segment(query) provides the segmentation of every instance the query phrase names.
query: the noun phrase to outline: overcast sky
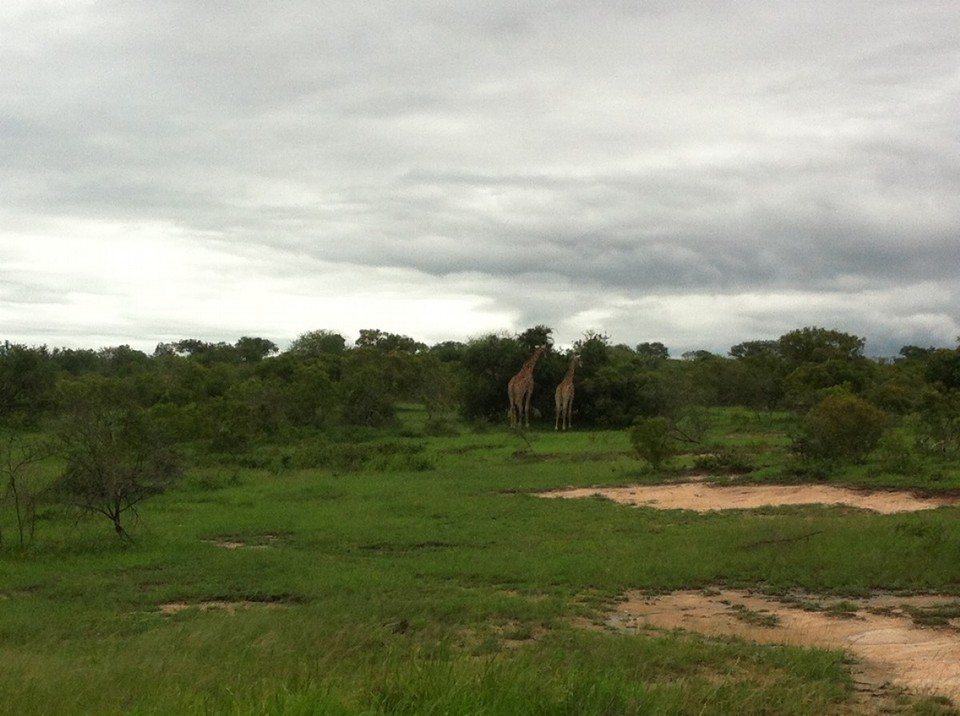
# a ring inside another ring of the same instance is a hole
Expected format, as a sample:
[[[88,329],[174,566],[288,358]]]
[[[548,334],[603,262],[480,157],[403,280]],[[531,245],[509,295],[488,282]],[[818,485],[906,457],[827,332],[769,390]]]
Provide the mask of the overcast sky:
[[[546,324],[564,346],[591,330],[607,334],[614,343],[664,342],[673,356],[697,348],[725,354],[732,345],[815,324],[866,337],[868,355],[895,355],[904,344],[954,346],[960,330],[960,17],[956,0],[723,0],[404,0],[252,1],[180,0],[5,0],[0,6],[0,341],[91,348],[127,344],[151,354],[157,342],[191,338],[232,342],[242,336],[266,337],[284,348],[296,335],[319,328],[341,332],[351,344],[362,327],[404,334],[430,344]]]

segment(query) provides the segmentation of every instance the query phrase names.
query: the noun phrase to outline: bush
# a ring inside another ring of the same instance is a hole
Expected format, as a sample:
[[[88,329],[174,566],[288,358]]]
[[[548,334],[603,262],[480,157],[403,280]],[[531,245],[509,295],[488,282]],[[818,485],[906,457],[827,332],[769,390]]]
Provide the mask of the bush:
[[[897,430],[886,435],[880,440],[874,455],[877,459],[881,468],[888,472],[905,475],[915,472],[921,468],[921,463],[916,444],[916,438],[902,430]]]
[[[888,417],[886,413],[865,400],[844,392],[829,395],[809,411],[803,420],[800,434],[794,442],[794,449],[801,457],[819,460],[860,462],[877,446],[888,423]]]
[[[664,417],[640,417],[635,420],[629,432],[631,444],[641,459],[646,460],[656,471],[674,454],[674,448],[670,422]]]

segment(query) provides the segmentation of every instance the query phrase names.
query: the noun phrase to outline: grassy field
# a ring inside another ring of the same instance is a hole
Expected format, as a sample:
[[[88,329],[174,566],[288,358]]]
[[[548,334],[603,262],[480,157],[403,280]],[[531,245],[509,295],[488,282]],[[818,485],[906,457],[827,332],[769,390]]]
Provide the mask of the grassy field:
[[[145,504],[130,545],[114,538],[106,521],[74,520],[52,510],[42,513],[34,543],[22,551],[7,542],[0,552],[0,712],[15,714],[852,714],[850,666],[841,652],[759,645],[680,632],[619,633],[604,626],[604,615],[626,591],[743,586],[776,594],[796,589],[851,597],[879,590],[960,594],[960,544],[954,508],[885,516],[839,507],[768,508],[749,512],[699,513],[622,506],[605,499],[544,500],[534,493],[566,486],[616,485],[677,479],[704,457],[693,450],[676,458],[666,473],[652,474],[633,456],[625,432],[511,433],[501,427],[444,437],[423,437],[417,410],[407,410],[403,430],[362,444],[362,460],[344,446],[340,462],[320,470],[302,466],[318,447],[307,443],[267,449],[234,463],[196,466],[178,486]],[[740,480],[769,481],[784,477],[785,419],[727,412],[713,416],[714,441],[749,455],[755,469]],[[903,485],[909,479],[860,465],[838,474],[836,481],[875,486]],[[939,466],[916,479],[922,489],[956,489],[957,472]],[[954,713],[940,701],[904,698],[902,713]]]

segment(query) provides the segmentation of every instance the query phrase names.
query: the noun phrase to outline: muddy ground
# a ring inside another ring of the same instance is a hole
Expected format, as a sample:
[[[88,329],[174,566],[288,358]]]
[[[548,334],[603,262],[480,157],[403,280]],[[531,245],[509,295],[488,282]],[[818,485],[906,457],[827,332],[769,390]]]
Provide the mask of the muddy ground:
[[[876,595],[868,599],[837,600],[805,595],[784,600],[744,591],[706,590],[651,596],[640,593],[627,594],[608,622],[617,629],[637,631],[648,628],[683,629],[705,634],[736,636],[756,642],[845,650],[855,658],[854,677],[863,699],[890,699],[892,691],[902,687],[916,694],[945,696],[960,703],[960,625],[948,620],[935,626],[918,624],[914,617],[925,610],[959,605],[957,598],[937,595],[917,596]],[[678,484],[605,488],[579,488],[542,494],[548,498],[580,498],[598,495],[628,504],[666,509],[686,509],[702,511],[808,504],[846,505],[886,514],[930,509],[959,503],[957,498],[920,497],[906,492],[881,491],[873,492],[826,486],[719,486],[697,481]]]

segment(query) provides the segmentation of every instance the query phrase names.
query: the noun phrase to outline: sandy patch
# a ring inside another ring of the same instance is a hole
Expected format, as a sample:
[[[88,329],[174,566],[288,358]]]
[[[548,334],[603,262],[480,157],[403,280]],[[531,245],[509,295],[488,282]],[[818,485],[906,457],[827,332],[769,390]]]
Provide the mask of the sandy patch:
[[[242,609],[259,608],[277,608],[284,605],[276,602],[248,601],[244,600],[236,601],[228,601],[212,600],[192,603],[186,602],[173,602],[160,605],[158,610],[163,614],[170,615],[193,609],[201,611],[220,610],[225,611],[231,615]]]
[[[223,549],[231,550],[244,548],[248,546],[247,543],[238,541],[230,541],[206,540],[207,542]],[[262,548],[262,545],[258,546]]]
[[[845,505],[885,514],[933,509],[941,506],[959,504],[957,497],[918,497],[907,492],[884,491],[868,491],[821,485],[772,485],[720,486],[703,482],[602,488],[576,488],[540,493],[541,497],[564,498],[579,498],[599,496],[627,504],[665,509],[688,509],[702,512],[727,509],[752,509],[769,506],[815,504],[834,505]]]
[[[860,691],[874,694],[890,683],[923,695],[939,695],[960,700],[960,631],[954,624],[933,628],[916,626],[909,614],[910,609],[928,609],[942,605],[957,605],[957,599],[946,597],[885,595],[862,599],[802,600],[807,603],[819,601],[820,611],[811,611],[764,596],[740,591],[686,591],[663,596],[645,596],[639,593],[630,594],[609,619],[610,625],[623,630],[637,630],[648,627],[669,629],[680,628],[703,634],[737,636],[753,642],[846,650],[856,658],[855,677]]]
[[[270,533],[256,536],[253,540],[247,540],[236,538],[222,538],[204,539],[203,541],[223,549],[233,550],[240,549],[267,549],[280,539],[281,535]]]
[[[704,592],[689,591],[654,597],[632,593],[610,618],[608,623],[625,631],[653,627],[669,629],[680,628],[704,634],[737,636],[754,642],[846,650],[856,658],[855,676],[861,696],[874,700],[887,697],[886,687],[891,684],[925,695],[938,695],[960,700],[960,624],[919,628],[908,613],[912,609],[929,609],[942,605],[956,605],[958,600],[947,597],[883,596],[821,604],[819,610],[810,610],[752,593],[732,591]],[[920,497],[907,492],[858,490],[824,485],[721,486],[699,481],[678,484],[633,486],[614,488],[579,488],[541,493],[542,497],[577,498],[600,496],[627,504],[657,508],[705,511],[732,509],[754,509],[767,506],[816,504],[844,505],[885,514],[927,510],[960,503],[956,496]]]

